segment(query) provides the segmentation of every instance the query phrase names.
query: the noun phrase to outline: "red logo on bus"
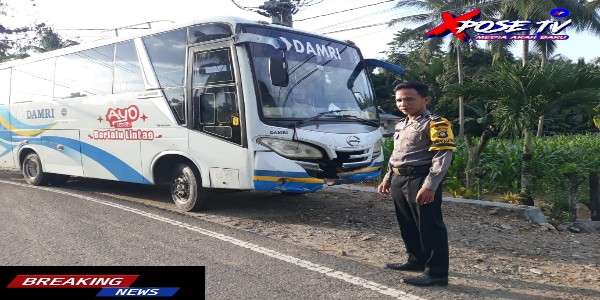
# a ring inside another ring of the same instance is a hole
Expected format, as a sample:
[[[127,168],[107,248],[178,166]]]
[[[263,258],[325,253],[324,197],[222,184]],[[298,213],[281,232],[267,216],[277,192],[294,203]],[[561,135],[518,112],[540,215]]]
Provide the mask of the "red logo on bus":
[[[134,122],[138,120],[141,117],[146,118],[146,116],[140,116],[139,108],[135,105],[132,105],[126,108],[109,108],[106,114],[105,118],[107,122],[109,122],[110,126],[116,128],[132,128]]]

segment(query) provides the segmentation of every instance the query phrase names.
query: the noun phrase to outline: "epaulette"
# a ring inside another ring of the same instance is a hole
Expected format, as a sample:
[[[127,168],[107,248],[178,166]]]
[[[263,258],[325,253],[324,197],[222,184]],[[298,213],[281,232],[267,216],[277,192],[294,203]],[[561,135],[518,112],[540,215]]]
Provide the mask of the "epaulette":
[[[442,117],[438,115],[434,114],[429,114],[429,116],[428,116],[431,121],[438,121],[442,119]]]

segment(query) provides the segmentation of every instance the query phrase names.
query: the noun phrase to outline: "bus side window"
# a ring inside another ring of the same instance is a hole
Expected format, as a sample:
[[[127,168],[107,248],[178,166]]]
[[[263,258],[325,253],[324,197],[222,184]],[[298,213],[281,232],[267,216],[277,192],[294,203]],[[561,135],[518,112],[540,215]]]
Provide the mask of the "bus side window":
[[[193,73],[193,86],[202,86],[231,83],[233,80],[233,75],[231,65],[231,61],[228,49],[196,53],[194,58]]]
[[[212,24],[205,24],[197,25],[189,27],[188,36],[188,44],[192,44],[204,42],[219,39],[226,38],[232,35],[231,29],[228,25],[224,24],[218,24],[214,23]]]
[[[163,90],[166,98],[179,124],[186,124],[186,105],[184,89],[185,68],[186,58],[186,29],[177,30],[166,32],[142,38],[156,75]]]
[[[145,88],[139,63],[134,43],[130,40],[122,43],[116,44],[115,67],[113,92],[116,93],[143,91]]]
[[[54,76],[55,59],[51,58],[22,65],[14,68],[12,74],[11,103],[28,102],[38,102],[49,101],[52,99]]]
[[[194,129],[220,137],[231,141],[240,144],[241,140],[240,117],[236,94],[236,90],[231,61],[230,49],[218,49],[198,52],[194,52],[194,60],[192,66],[192,86]]]
[[[114,45],[108,45],[100,47],[70,54],[58,57],[56,64],[56,69],[54,93],[54,98],[63,99],[89,96],[110,94],[112,93],[113,73]]]
[[[196,129],[229,139],[233,139],[233,128],[239,129],[239,124],[234,124],[234,118],[239,118],[236,96],[234,87],[228,86],[218,87],[202,89],[195,89],[193,98],[197,100],[198,105],[195,105],[194,116],[197,121],[195,125]]]

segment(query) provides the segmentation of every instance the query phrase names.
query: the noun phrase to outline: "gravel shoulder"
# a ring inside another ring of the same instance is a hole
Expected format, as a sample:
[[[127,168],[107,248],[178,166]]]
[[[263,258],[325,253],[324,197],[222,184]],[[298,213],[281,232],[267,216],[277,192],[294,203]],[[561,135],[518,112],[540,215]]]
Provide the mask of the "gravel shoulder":
[[[484,208],[471,205],[445,202],[443,209],[449,235],[452,289],[477,297],[520,299],[526,298],[541,299],[555,298],[570,299],[600,299],[600,235],[552,231],[525,220],[522,215],[509,211]],[[335,189],[330,189],[319,193],[292,197],[276,194],[254,193],[237,193],[226,201],[214,203],[210,213],[204,216],[217,222],[301,245],[316,250],[377,266],[390,262],[404,261],[406,257],[394,213],[391,199],[373,193]]]

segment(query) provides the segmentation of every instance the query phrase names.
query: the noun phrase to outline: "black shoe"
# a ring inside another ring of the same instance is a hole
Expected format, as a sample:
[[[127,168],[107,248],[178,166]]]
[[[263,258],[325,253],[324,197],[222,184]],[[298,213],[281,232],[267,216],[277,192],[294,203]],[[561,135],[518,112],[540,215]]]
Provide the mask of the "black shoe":
[[[411,285],[418,286],[424,286],[422,287],[429,286],[447,286],[448,284],[448,278],[446,277],[432,277],[429,275],[423,275],[416,277],[412,277],[404,279],[404,283]]]
[[[420,265],[413,263],[408,262],[406,263],[391,263],[385,264],[384,268],[387,269],[397,270],[402,271],[410,271],[421,272],[425,270],[425,266],[424,265]]]

